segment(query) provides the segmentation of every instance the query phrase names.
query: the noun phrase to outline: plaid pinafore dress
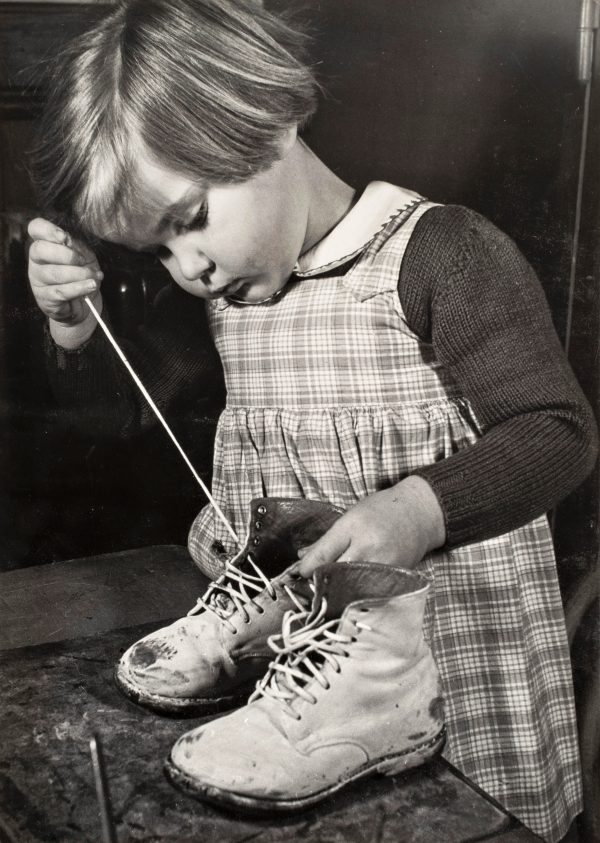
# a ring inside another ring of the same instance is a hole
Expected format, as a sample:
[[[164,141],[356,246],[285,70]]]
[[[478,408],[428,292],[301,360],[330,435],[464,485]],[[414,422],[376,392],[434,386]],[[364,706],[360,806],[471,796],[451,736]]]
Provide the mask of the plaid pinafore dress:
[[[208,303],[210,327],[224,366],[228,398],[218,425],[215,448],[213,494],[240,536],[245,535],[251,498],[278,496],[324,500],[347,509],[364,497],[399,481],[418,467],[440,460],[473,443],[481,433],[472,409],[434,357],[432,347],[417,337],[406,324],[397,289],[402,258],[415,224],[431,204],[407,192],[406,202],[351,261],[294,275],[279,298],[265,305],[241,306],[219,300]],[[551,540],[545,516],[510,533],[454,550],[430,554],[419,567],[434,578],[426,613],[426,637],[431,645],[444,684],[448,738],[444,754],[460,770],[541,836],[553,841],[561,837],[580,808],[580,776],[569,655]],[[207,506],[193,523],[188,546],[198,565],[213,577],[223,572],[213,549],[224,546],[231,557],[236,550],[226,530]]]

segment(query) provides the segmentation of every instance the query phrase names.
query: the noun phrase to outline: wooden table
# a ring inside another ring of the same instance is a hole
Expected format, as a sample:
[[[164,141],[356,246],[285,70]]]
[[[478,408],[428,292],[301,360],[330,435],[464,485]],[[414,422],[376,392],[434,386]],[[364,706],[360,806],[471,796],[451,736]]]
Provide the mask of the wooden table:
[[[161,718],[136,706],[119,694],[112,681],[112,669],[121,652],[141,635],[188,611],[207,583],[191,563],[184,547],[162,546],[21,569],[0,574],[0,841],[7,843],[100,843],[101,834],[89,752],[89,738],[96,732],[102,739],[119,841],[143,841],[147,843],[236,843],[249,840],[273,843],[296,840],[342,843],[469,843],[486,839],[507,843],[535,841],[535,837],[442,759],[397,777],[375,777],[351,787],[338,796],[303,814],[273,820],[237,818],[195,801],[174,790],[162,776],[162,763],[175,739],[198,721]]]

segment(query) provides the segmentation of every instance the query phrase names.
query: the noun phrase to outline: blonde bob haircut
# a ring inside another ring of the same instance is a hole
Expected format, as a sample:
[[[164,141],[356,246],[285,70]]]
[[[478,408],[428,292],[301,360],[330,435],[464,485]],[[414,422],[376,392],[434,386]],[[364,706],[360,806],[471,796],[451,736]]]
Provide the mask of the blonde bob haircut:
[[[244,181],[276,162],[283,132],[293,126],[302,127],[316,109],[316,83],[305,59],[305,37],[281,18],[264,9],[258,0],[124,0],[86,34],[75,40],[55,62],[37,144],[33,152],[33,172],[44,212],[76,235],[93,239],[126,217],[136,198],[136,162],[143,147],[162,165],[203,183],[232,183]]]

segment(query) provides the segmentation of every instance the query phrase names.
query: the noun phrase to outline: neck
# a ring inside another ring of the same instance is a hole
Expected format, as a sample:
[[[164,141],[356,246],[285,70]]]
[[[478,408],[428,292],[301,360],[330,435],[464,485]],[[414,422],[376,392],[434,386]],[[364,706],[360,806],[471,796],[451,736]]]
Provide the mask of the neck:
[[[299,151],[308,189],[308,216],[306,234],[302,249],[302,254],[312,247],[337,225],[348,212],[354,203],[355,190],[343,181],[324,164],[302,141],[298,141],[300,146]]]

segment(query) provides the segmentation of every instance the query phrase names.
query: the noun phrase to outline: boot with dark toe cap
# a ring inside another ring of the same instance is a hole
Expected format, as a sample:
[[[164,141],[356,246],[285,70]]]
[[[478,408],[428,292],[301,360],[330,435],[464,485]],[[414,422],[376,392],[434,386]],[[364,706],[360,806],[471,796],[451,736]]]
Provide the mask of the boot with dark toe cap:
[[[305,499],[253,499],[251,506],[249,535],[243,550],[230,562],[224,574],[211,584],[188,615],[138,641],[124,653],[115,671],[116,683],[126,696],[135,702],[162,714],[181,717],[206,715],[229,709],[246,701],[257,681],[265,673],[272,655],[267,642],[268,637],[280,631],[283,618],[287,610],[301,611],[310,603],[312,593],[307,582],[285,571],[296,560],[298,549],[316,541],[344,511],[328,504]]]
[[[189,732],[176,742],[164,769],[173,783],[194,797],[240,812],[259,813],[288,812],[308,808],[354,781],[375,773],[394,774],[422,764],[439,752],[444,743],[443,702],[438,671],[422,633],[425,602],[430,583],[423,575],[384,565],[369,563],[332,563],[314,573],[314,597],[311,609],[291,611],[285,615],[281,633],[269,641],[277,656],[246,706]]]

